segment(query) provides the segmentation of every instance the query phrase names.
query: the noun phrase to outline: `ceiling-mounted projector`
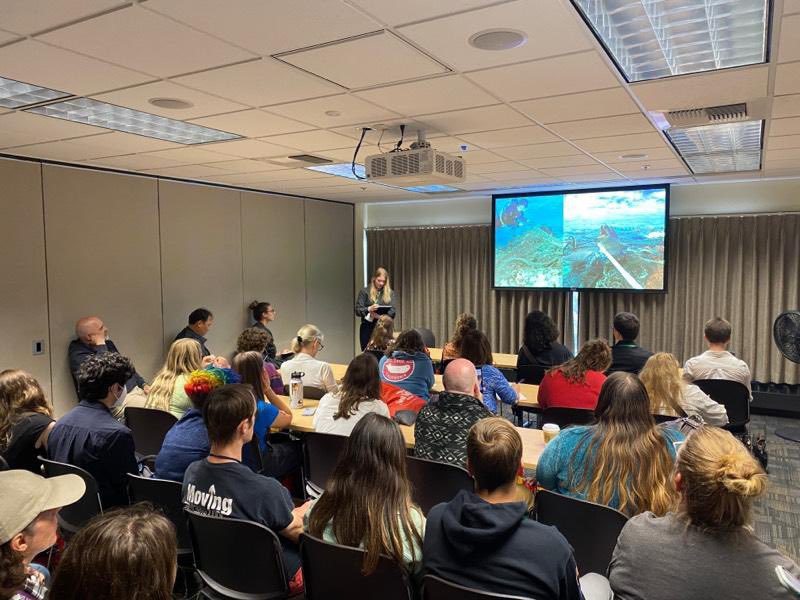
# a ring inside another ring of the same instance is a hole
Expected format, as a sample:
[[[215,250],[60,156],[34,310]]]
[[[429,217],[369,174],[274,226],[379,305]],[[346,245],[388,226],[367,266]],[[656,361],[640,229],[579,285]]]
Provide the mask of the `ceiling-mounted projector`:
[[[365,162],[366,180],[402,187],[406,187],[439,184],[454,184],[463,183],[466,178],[466,165],[463,158],[436,150],[427,142],[423,131],[418,131],[418,141],[411,145],[411,149],[397,149],[385,153],[367,156]]]

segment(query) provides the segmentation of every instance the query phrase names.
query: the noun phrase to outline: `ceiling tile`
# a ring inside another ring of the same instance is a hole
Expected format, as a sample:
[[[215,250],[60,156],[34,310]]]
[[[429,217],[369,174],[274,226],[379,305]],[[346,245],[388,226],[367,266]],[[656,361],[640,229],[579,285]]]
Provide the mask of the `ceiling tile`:
[[[567,142],[560,141],[548,143],[523,145],[513,147],[503,148],[495,150],[498,155],[515,160],[520,160],[573,155],[580,151]]]
[[[559,135],[570,140],[575,140],[613,135],[622,135],[640,133],[645,133],[653,131],[653,127],[649,120],[641,114],[636,114],[583,120],[552,124],[547,126]]]
[[[675,158],[675,154],[673,150],[665,144],[656,147],[636,150],[631,154],[646,154],[645,160],[661,160]],[[608,164],[635,162],[640,161],[644,159],[627,159],[620,157],[628,152],[624,151],[610,151],[608,152],[593,152],[592,155],[596,159]]]
[[[209,127],[243,135],[247,137],[261,137],[312,129],[307,125],[282,117],[274,115],[255,109],[235,112],[210,117],[206,117],[192,120],[192,122]]]
[[[173,119],[182,120],[228,112],[236,111],[247,107],[243,105],[225,100],[191,89],[177,85],[168,81],[161,81],[94,96],[97,100]],[[157,107],[148,101],[153,98],[167,98],[184,100],[194,105],[185,109],[168,109]]]
[[[540,169],[545,168],[593,165],[598,164],[593,158],[584,154],[577,154],[577,155],[530,159],[519,161],[524,164],[533,168]]]
[[[9,42],[19,37],[18,35],[7,31],[0,30],[0,44],[4,44]]]
[[[453,135],[496,129],[527,126],[531,125],[530,121],[507,106],[499,105],[488,107],[476,108],[429,115],[419,118],[420,122],[441,132]]]
[[[774,95],[784,95],[796,93],[800,93],[800,61],[796,63],[777,65],[776,70]]]
[[[513,101],[567,94],[616,87],[620,84],[618,80],[595,51],[552,58],[469,73],[467,77],[486,89],[490,89],[507,101]]]
[[[486,176],[491,178],[491,180],[502,183],[506,182],[515,186],[535,184],[542,184],[546,182],[552,182],[556,181],[551,177],[542,175],[537,170],[532,170],[490,174]]]
[[[349,148],[334,150],[328,150],[316,153],[324,157],[340,162],[345,162],[350,163],[352,160],[356,145],[355,143]],[[371,155],[378,154],[382,152],[377,146],[364,146],[363,144],[359,151],[358,163],[363,163],[364,158]],[[388,151],[392,145],[387,144],[383,146],[383,151]]]
[[[87,95],[112,89],[138,84],[152,80],[151,76],[113,65],[66,50],[47,45],[33,40],[23,40],[16,43],[0,48],[0,75],[10,78],[77,95]]]
[[[343,88],[270,58],[263,59],[211,70],[173,79],[178,83],[255,107],[299,100],[340,93]]]
[[[312,152],[332,149],[355,148],[355,144],[351,138],[339,134],[324,130],[315,130],[299,133],[295,133],[266,137],[265,141],[300,150],[307,152]]]
[[[93,159],[86,161],[92,164],[113,168],[132,170],[141,170],[163,168],[173,166],[179,166],[181,162],[153,155],[137,154],[131,154],[131,155]]]
[[[176,143],[123,132],[112,132],[106,133],[101,137],[95,136],[80,139],[93,143],[102,142],[103,146],[109,150],[114,150],[102,156],[113,156],[175,148],[181,148],[185,146]]]
[[[0,147],[4,147],[58,140],[67,138],[84,136],[108,132],[104,129],[45,116],[18,111],[0,116]]]
[[[292,0],[288,2],[267,2],[261,0],[176,0],[149,0],[145,6],[192,26],[262,55],[268,55],[358,35],[379,29],[379,24],[342,2],[310,0]]]
[[[800,94],[793,95],[781,96],[773,98],[772,113],[772,118],[780,118],[794,116],[800,116]]]
[[[608,174],[598,175],[589,174],[587,175],[565,175],[559,178],[563,181],[570,183],[586,183],[591,185],[589,187],[601,186],[607,182],[615,182],[626,179],[624,176],[609,172]]]
[[[252,54],[135,5],[130,7],[42,35],[41,40],[91,56],[100,56],[111,62],[157,76],[166,77],[218,66],[252,58]]]
[[[13,154],[22,156],[26,156],[51,160],[64,161],[78,161],[93,157],[91,153],[84,147],[65,141],[48,142],[17,147],[13,149]]]
[[[447,72],[447,69],[387,30],[322,46],[314,47],[287,54],[280,55],[280,60],[322,77],[350,89],[393,83]]]
[[[800,165],[800,148],[789,149],[769,150],[766,153],[766,161],[787,160],[796,160]]]
[[[128,154],[137,151],[141,152],[177,146],[177,144],[164,143],[146,144],[151,138],[115,132],[77,138],[28,146],[26,154],[39,156],[56,160],[83,160]],[[146,143],[139,143],[138,139],[144,140]],[[135,139],[127,139],[122,136],[127,136]],[[40,149],[43,154],[36,154]]]
[[[381,21],[393,26],[435,18],[443,15],[481,7],[492,3],[497,0],[437,0],[433,3],[429,0],[406,0],[402,2],[395,2],[391,0],[354,0],[354,3]]]
[[[464,159],[468,166],[494,162],[500,162],[504,160],[504,157],[496,153],[485,150],[469,150],[459,153]]]
[[[482,175],[490,173],[497,173],[517,171],[523,170],[525,168],[518,163],[510,161],[505,161],[501,162],[485,163],[470,166],[468,171]]]
[[[613,168],[626,175],[643,176],[649,176],[653,173],[668,170],[676,170],[684,173],[688,173],[681,161],[676,158],[669,158],[671,159],[655,160],[627,161],[623,163],[614,164]]]
[[[784,0],[783,5],[783,15],[795,13],[800,13],[800,0]]]
[[[612,89],[595,91],[545,98],[514,103],[515,107],[521,110],[540,123],[546,124],[558,122],[637,113],[639,109],[622,87]]]
[[[359,96],[404,115],[415,116],[431,113],[488,105],[498,103],[495,98],[458,74],[420,81],[383,87],[355,93]]]
[[[399,32],[448,64],[463,71],[558,55],[591,48],[592,44],[588,31],[581,23],[577,15],[560,2],[551,0],[532,2],[518,0],[512,2],[466,12],[399,28]],[[522,32],[527,36],[527,43],[513,49],[500,51],[488,51],[477,49],[469,44],[470,37],[476,33],[492,29],[509,29]]]
[[[589,165],[569,167],[551,167],[540,169],[541,172],[554,177],[563,178],[582,175],[606,175],[614,173],[602,165],[594,164],[596,165]]]
[[[663,145],[664,141],[658,132],[647,133],[602,137],[581,140],[578,144],[580,148],[590,153],[607,151],[609,152],[614,151],[633,150],[656,147]]]
[[[322,98],[272,106],[265,108],[270,112],[312,124],[318,127],[328,128],[360,124],[366,125],[373,124],[397,118],[399,115],[387,109],[378,107],[357,97],[347,94],[341,94]],[[337,115],[325,114],[332,111],[340,114]]]
[[[800,134],[800,117],[793,117],[793,118],[771,119],[769,132],[770,136],[779,136]]]
[[[203,177],[207,178],[218,174],[222,175],[227,172],[207,165],[181,165],[181,166],[161,168],[143,171],[143,173],[154,175],[173,177],[189,177],[187,178]]]
[[[248,185],[261,182],[268,181],[269,179],[266,172],[262,172],[258,173],[248,173],[232,174],[230,175],[226,174],[215,176],[215,180],[226,183],[241,185]]]
[[[59,0],[55,3],[51,0],[0,0],[0,21],[3,25],[3,29],[20,34],[27,35],[55,27],[62,24],[75,21],[128,3],[120,0]]]
[[[263,161],[246,159],[239,159],[237,160],[230,160],[218,162],[208,163],[208,166],[225,170],[231,173],[262,173],[268,171],[280,170],[286,167]]]
[[[175,160],[185,164],[199,164],[217,162],[226,160],[227,156],[211,151],[200,148],[186,147],[167,150],[150,153],[149,155]]]
[[[767,138],[767,148],[770,150],[776,150],[790,148],[800,148],[800,135],[789,135],[787,136],[780,136],[773,137],[771,136]]]
[[[778,62],[788,62],[800,60],[800,14],[788,16],[784,16],[781,20],[781,28],[779,41],[778,58]]]
[[[486,149],[499,148],[534,143],[548,142],[557,140],[558,138],[541,127],[534,125],[530,125],[520,127],[475,133],[460,136],[467,142]]]
[[[289,149],[262,141],[250,139],[245,139],[226,142],[221,142],[202,146],[217,153],[243,158],[257,158],[279,156],[285,155]]]
[[[759,66],[702,73],[638,83],[631,86],[632,93],[637,96],[648,111],[661,111],[718,106],[767,97],[769,66]]]

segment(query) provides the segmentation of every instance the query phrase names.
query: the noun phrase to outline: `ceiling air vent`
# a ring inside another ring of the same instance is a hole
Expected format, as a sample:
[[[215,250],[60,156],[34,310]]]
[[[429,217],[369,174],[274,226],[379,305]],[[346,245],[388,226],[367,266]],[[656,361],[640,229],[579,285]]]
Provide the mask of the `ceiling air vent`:
[[[326,164],[331,163],[334,161],[325,158],[307,154],[301,154],[297,155],[288,156],[288,158],[294,160],[310,164]]]
[[[694,109],[672,111],[663,113],[671,128],[683,128],[744,121],[748,120],[748,109],[747,104],[743,103],[729,105]]]

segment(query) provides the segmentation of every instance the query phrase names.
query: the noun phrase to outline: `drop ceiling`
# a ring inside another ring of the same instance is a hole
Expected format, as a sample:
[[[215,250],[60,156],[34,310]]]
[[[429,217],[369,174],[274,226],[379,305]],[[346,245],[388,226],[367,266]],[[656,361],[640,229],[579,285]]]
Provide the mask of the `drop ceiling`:
[[[406,143],[422,128],[435,148],[463,155],[469,173],[462,192],[435,196],[447,197],[613,183],[732,181],[739,179],[800,177],[800,4],[795,0],[774,0],[768,64],[631,84],[626,83],[569,0],[294,0],[285,3],[256,0],[151,0],[136,2],[109,0],[0,0],[0,76],[237,134],[241,140],[187,146],[15,110],[0,109],[0,153],[347,202],[369,202],[419,199],[429,196],[305,170],[286,157],[306,152],[338,162],[350,162],[363,126],[386,128],[367,134],[360,156],[390,149],[398,140],[400,124],[406,124]],[[707,177],[692,174],[655,124],[650,112],[756,101],[767,107],[761,170]],[[467,44],[470,37],[481,30],[509,28],[527,35],[528,43],[506,51],[481,51]],[[191,104],[185,109],[162,109],[148,102],[153,98],[176,98]]]

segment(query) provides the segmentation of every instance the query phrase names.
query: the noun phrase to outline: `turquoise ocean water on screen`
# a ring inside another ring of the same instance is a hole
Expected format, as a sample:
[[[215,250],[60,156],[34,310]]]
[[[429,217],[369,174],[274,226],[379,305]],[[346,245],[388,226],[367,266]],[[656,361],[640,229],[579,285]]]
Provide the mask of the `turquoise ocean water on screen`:
[[[495,287],[551,287],[661,290],[664,284],[664,259],[666,192],[663,188],[605,191],[499,198],[495,201]]]

